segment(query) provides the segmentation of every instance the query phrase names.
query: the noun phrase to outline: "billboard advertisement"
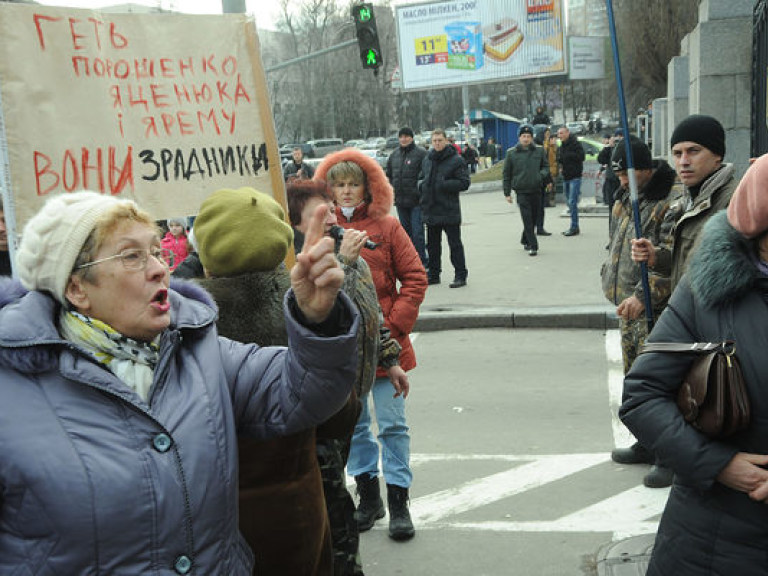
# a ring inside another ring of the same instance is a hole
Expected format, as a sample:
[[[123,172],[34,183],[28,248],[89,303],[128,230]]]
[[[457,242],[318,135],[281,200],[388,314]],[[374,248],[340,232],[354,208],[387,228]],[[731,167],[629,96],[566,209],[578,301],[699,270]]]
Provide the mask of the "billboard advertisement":
[[[446,1],[396,6],[395,11],[403,90],[415,90],[472,83],[492,82],[506,79],[563,74],[566,70],[564,42],[563,0],[451,0]]]
[[[571,80],[597,80],[605,78],[605,51],[606,37],[572,37],[569,37],[569,56],[570,60],[569,71],[569,76]]]

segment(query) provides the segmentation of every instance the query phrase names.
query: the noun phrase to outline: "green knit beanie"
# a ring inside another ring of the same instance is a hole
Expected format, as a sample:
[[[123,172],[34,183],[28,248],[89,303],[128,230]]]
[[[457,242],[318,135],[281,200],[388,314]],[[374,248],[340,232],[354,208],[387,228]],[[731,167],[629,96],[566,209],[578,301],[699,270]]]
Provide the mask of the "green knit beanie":
[[[194,232],[198,247],[198,253],[203,265],[211,275],[219,277],[234,276],[250,272],[274,270],[284,259],[293,241],[293,229],[286,223],[283,208],[270,196],[249,187],[236,189],[221,189],[210,195],[202,204],[194,223]]]

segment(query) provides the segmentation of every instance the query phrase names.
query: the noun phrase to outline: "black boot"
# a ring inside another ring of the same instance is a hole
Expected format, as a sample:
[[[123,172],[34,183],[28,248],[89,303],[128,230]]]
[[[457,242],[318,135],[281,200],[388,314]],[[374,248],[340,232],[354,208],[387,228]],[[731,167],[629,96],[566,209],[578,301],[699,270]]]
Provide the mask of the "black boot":
[[[625,464],[654,464],[656,460],[653,453],[638,442],[627,448],[620,448],[614,449],[611,453],[611,457],[614,462]]]
[[[662,465],[657,463],[651,469],[643,479],[643,483],[646,487],[653,488],[664,488],[672,485],[674,478],[674,474],[672,470]]]
[[[356,520],[360,532],[369,530],[377,519],[384,517],[385,513],[383,502],[380,495],[380,489],[378,477],[373,477],[367,474],[355,476],[357,487],[357,493],[360,498],[359,504],[354,514],[355,522]]]
[[[408,508],[408,489],[395,485],[387,484],[387,490],[388,506],[390,518],[389,525],[389,537],[395,540],[400,541],[411,539],[415,534],[415,532]]]

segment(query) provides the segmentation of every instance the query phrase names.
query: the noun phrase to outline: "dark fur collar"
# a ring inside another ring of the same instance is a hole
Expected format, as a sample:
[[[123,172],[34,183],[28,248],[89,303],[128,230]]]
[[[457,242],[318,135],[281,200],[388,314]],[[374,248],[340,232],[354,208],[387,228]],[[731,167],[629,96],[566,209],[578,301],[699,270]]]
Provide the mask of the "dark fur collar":
[[[726,211],[722,210],[710,218],[703,229],[699,246],[692,257],[688,271],[691,288],[698,301],[706,307],[717,306],[740,298],[753,288],[761,277],[755,265],[755,242],[747,239],[732,227],[728,221]]]
[[[666,198],[674,185],[677,176],[675,170],[671,168],[667,162],[663,160],[653,160],[653,173],[649,182],[640,192],[643,198],[652,201],[657,201]]]

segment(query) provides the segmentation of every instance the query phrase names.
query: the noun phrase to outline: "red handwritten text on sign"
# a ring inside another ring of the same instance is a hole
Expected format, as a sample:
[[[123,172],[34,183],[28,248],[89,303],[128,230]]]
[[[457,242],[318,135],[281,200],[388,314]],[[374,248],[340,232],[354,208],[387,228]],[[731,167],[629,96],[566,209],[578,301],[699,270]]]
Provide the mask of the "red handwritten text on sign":
[[[170,174],[165,168],[167,155],[158,153],[158,163],[139,141],[166,141],[175,148],[181,139],[218,138],[238,136],[238,109],[245,107],[251,113],[255,98],[241,71],[237,57],[232,54],[219,54],[214,50],[197,56],[164,54],[148,56],[137,52],[143,48],[142,42],[132,40],[131,33],[113,22],[97,17],[79,18],[34,14],[33,19],[36,44],[41,52],[56,57],[62,52],[74,86],[86,82],[89,98],[93,98],[93,87],[103,86],[103,105],[114,113],[114,136],[125,143],[111,146],[70,146],[63,153],[47,151],[41,147],[34,150],[33,159],[37,195],[88,188],[116,195],[127,189],[133,190],[135,178],[148,181],[171,179],[153,177],[161,165],[160,175]],[[180,153],[173,153],[174,174],[186,180],[192,177],[213,177],[209,169],[197,169],[194,155],[182,163]],[[261,167],[261,153],[249,151],[252,161],[238,163],[249,168],[238,172],[255,174]],[[134,174],[136,163],[145,168],[145,174]],[[267,169],[265,152],[263,168]]]

